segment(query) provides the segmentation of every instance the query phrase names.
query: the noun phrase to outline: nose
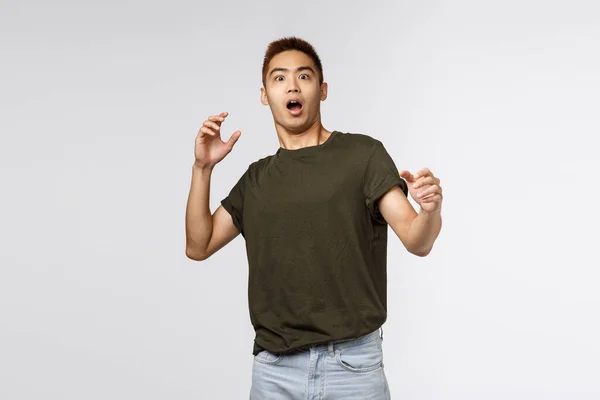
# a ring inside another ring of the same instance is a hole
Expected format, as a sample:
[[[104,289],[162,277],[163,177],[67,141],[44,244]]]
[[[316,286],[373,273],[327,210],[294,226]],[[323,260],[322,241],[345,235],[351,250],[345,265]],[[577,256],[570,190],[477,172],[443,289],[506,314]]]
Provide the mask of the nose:
[[[294,80],[288,80],[288,89],[287,91],[288,93],[293,92],[299,92],[299,89],[296,81]]]

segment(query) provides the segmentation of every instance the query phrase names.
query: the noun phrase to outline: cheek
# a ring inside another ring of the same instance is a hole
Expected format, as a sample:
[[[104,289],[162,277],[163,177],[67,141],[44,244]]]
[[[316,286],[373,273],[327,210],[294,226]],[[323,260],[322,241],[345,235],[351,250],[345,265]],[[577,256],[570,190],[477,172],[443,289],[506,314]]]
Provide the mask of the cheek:
[[[320,106],[321,98],[320,100],[320,95],[321,94],[317,93],[315,95],[311,97],[310,106],[311,109],[318,109]]]

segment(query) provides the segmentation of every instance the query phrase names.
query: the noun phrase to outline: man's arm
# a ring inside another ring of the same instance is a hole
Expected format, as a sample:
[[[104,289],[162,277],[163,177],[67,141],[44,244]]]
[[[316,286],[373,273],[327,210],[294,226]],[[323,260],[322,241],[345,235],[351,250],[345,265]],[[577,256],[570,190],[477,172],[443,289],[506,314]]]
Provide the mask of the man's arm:
[[[194,164],[192,174],[192,182],[186,210],[186,256],[191,259],[199,261],[205,260],[229,243],[240,233],[233,223],[232,218],[228,212],[220,205],[212,216],[209,207],[210,180],[212,173],[212,168],[200,168]]]
[[[430,213],[422,209],[417,213],[410,203],[408,199],[399,186],[395,186],[383,195],[379,201],[378,206],[381,213],[385,220],[391,227],[408,251],[413,254],[418,256],[423,257],[429,254],[438,235],[441,229],[441,213],[438,211]]]

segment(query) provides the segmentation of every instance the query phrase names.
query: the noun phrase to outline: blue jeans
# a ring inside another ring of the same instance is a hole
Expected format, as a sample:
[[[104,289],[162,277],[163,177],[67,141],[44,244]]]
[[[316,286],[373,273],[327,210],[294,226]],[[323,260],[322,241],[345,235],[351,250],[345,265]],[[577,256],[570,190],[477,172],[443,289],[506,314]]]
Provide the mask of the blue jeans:
[[[315,345],[306,350],[290,354],[277,354],[264,350],[254,356],[250,400],[390,400],[389,386],[384,372],[382,343],[383,339],[383,329],[381,333],[377,330],[359,338],[334,341],[320,345]]]

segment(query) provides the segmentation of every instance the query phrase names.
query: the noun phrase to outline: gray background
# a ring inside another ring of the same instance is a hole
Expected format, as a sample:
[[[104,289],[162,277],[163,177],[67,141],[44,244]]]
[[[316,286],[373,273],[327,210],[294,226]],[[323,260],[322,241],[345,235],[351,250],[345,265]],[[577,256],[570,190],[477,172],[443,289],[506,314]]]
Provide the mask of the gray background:
[[[384,328],[385,367],[393,399],[580,399],[600,398],[599,294],[597,145],[600,78],[600,6],[594,1],[418,1],[221,2],[139,1],[2,1],[0,16],[1,193],[0,222],[0,399],[245,399],[250,389],[253,332],[247,309],[247,260],[241,235],[205,263],[186,259],[184,221],[196,133],[208,115],[230,111],[222,133],[226,140],[237,127],[244,131],[233,151],[214,170],[211,192],[213,212],[250,163],[276,151],[279,146],[269,109],[259,102],[262,57],[269,41],[295,34],[314,44],[322,59],[330,97],[321,105],[325,128],[368,134],[382,141],[400,169],[431,168],[444,187],[443,229],[431,255],[422,259],[408,254],[390,228],[388,318]]]

